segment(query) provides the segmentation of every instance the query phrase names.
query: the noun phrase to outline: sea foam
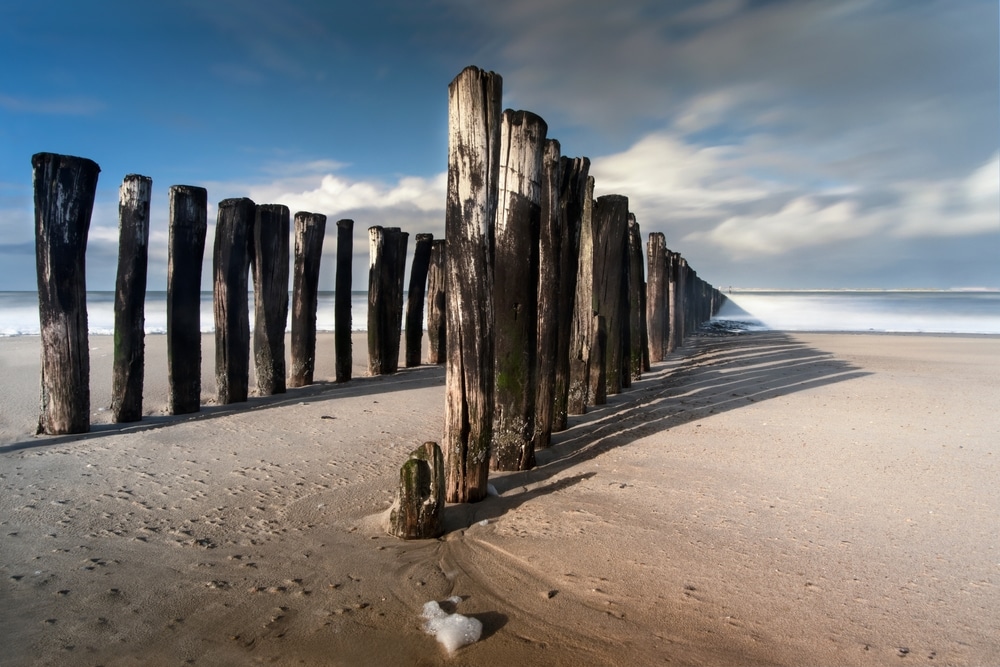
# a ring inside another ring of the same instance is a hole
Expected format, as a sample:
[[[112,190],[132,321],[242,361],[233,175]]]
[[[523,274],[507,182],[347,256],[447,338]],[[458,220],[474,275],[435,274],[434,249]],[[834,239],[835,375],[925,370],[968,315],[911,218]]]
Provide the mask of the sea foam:
[[[433,636],[445,647],[449,654],[466,645],[474,643],[480,639],[483,626],[479,620],[456,613],[449,613],[443,610],[438,602],[431,601],[424,604],[422,616],[425,620],[424,630]],[[446,601],[456,605],[462,600],[458,596],[453,596]]]

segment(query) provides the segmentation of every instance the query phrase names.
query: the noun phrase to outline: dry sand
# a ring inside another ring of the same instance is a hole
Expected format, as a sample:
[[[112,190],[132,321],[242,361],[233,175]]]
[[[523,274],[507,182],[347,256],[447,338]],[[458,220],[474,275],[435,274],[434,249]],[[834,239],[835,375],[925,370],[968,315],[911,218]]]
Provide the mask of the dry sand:
[[[164,417],[164,337],[148,337],[147,408],[151,416],[136,427],[107,425],[110,338],[92,337],[94,433],[83,437],[36,437],[38,338],[0,339],[0,662],[4,665],[652,665],[665,663],[707,665],[1000,665],[1000,557],[997,435],[1000,431],[1000,337],[764,333],[697,338],[626,391],[557,434],[535,470],[492,477],[501,497],[447,509],[448,534],[440,540],[404,542],[386,535],[380,525],[407,453],[425,440],[441,439],[444,369],[427,366],[380,378],[363,377],[364,339],[355,339],[356,380],[340,386],[329,382],[237,406],[208,406],[198,417]],[[483,639],[450,657],[421,627],[421,606],[453,595],[464,598],[458,609],[483,621]],[[319,379],[332,378],[332,338],[321,337]],[[213,359],[208,337],[203,358]]]

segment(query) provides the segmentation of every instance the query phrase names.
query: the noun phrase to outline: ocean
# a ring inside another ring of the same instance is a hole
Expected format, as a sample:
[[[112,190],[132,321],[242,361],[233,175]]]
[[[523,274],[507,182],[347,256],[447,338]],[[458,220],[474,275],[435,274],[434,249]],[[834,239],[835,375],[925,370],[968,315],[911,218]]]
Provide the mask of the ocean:
[[[953,333],[960,334],[1000,334],[1000,291],[776,291],[735,290],[726,294],[729,301],[718,315],[718,319],[743,322],[748,329],[798,331]],[[36,292],[0,292],[0,336],[39,335],[37,296]],[[114,292],[88,292],[89,331],[94,334],[112,334],[114,326]],[[148,334],[161,334],[166,332],[166,292],[147,292],[145,315],[145,329]],[[334,331],[334,291],[323,291],[318,296],[317,331]],[[367,291],[354,291],[352,295],[352,331],[367,330]],[[201,302],[201,327],[204,332],[215,331],[211,292],[203,292]],[[251,323],[253,316],[252,295],[248,295]]]
[[[776,291],[735,289],[727,294],[729,301],[719,312],[717,319],[743,322],[750,329],[798,331],[989,334],[1000,334],[1000,291],[971,290],[938,291],[882,290],[858,290]]]

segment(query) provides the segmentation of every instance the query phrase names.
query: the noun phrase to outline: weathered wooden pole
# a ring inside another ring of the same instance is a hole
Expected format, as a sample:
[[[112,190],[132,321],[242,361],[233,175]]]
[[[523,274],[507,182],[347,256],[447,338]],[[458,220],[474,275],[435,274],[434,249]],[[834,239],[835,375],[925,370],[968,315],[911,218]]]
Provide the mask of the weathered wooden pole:
[[[294,217],[294,251],[290,367],[287,383],[288,387],[300,387],[312,384],[315,369],[316,331],[319,274],[326,223],[326,216],[318,213],[297,212]]]
[[[352,347],[352,274],[353,252],[353,233],[354,221],[350,219],[342,219],[337,222],[338,233],[337,242],[337,262],[335,280],[335,334],[334,338],[335,348],[335,379],[338,383],[350,381],[352,375],[353,356]]]
[[[290,211],[286,206],[278,204],[256,205],[256,214],[249,245],[253,277],[255,317],[254,321],[253,342],[257,395],[264,396],[286,393],[285,334],[288,317],[288,295]]]
[[[493,278],[493,226],[497,210],[502,77],[468,66],[449,85],[449,129],[448,180],[445,217],[447,246],[446,279],[447,354],[444,453],[446,468],[446,498],[448,502],[475,502],[486,497],[494,409],[493,310],[492,294]]]
[[[200,411],[201,391],[201,343],[200,322],[202,266],[207,230],[207,191],[201,187],[181,185],[169,187],[169,221],[167,295],[167,354],[169,393],[168,398],[168,412],[174,415],[194,413]]]
[[[118,423],[140,421],[142,416],[144,369],[144,305],[147,277],[149,225],[152,178],[131,173],[125,177],[120,188],[119,211],[119,252],[116,285],[114,350],[111,409],[113,421]]]
[[[40,383],[40,413],[37,432],[53,435],[88,432],[90,425],[90,403],[88,330],[85,257],[91,217],[100,167],[90,159],[39,152],[32,156],[35,219],[36,259],[39,305],[41,348]]]
[[[561,148],[559,142],[549,138],[545,143],[542,159],[541,188],[541,219],[538,249],[539,268],[538,272],[537,313],[538,333],[535,429],[533,449],[541,449],[550,446],[554,420],[558,339],[560,327],[559,318],[562,259],[561,247],[567,232],[565,209],[561,197]]]
[[[591,366],[590,358],[595,342],[596,331],[594,327],[595,304],[594,279],[593,177],[587,176],[582,197],[582,201],[578,266],[571,334],[570,352],[569,356],[570,376],[567,405],[568,415],[580,415],[585,413],[587,405],[593,405],[590,388],[591,384],[589,374]]]
[[[410,367],[419,366],[421,362],[424,304],[433,238],[433,234],[417,234],[415,238],[414,255],[412,260],[406,306],[405,335],[406,340],[405,353],[405,366]]]
[[[429,266],[427,296],[427,316],[429,345],[428,364],[443,364],[446,359],[446,305],[445,278],[446,244],[444,239],[437,239],[432,242]]]
[[[436,442],[426,442],[422,446],[411,452],[407,461],[401,466],[398,492],[396,500],[390,509],[388,531],[392,535],[405,539],[429,539],[438,537],[443,533],[442,518],[445,505],[445,480],[443,456],[440,448]]]
[[[369,228],[370,242],[369,290],[368,297],[368,331],[369,375],[377,375],[394,373],[398,370],[399,352],[402,323],[403,285],[408,234],[397,228],[386,228],[374,226]]]
[[[248,198],[225,199],[219,203],[213,257],[213,289],[216,353],[216,366],[217,402],[222,405],[246,401],[248,396],[250,339],[249,328],[248,291],[249,246],[256,213],[256,204]]]
[[[588,158],[564,158],[560,159],[560,197],[564,228],[560,249],[560,272],[557,323],[557,343],[553,406],[552,431],[562,431],[567,427],[568,403],[569,398],[571,342],[576,302],[577,280],[580,252],[581,227],[590,163]]]
[[[607,317],[594,313],[592,326],[593,336],[593,346],[591,350],[588,373],[590,404],[597,406],[607,404],[607,364],[608,342]]]
[[[669,309],[668,295],[667,254],[664,233],[654,232],[649,234],[647,245],[648,280],[646,295],[646,303],[649,356],[652,362],[661,362],[667,353],[667,343],[669,332],[669,324],[667,320]]]
[[[645,297],[646,287],[644,271],[644,256],[640,228],[633,213],[628,213],[628,249],[629,267],[628,271],[629,307],[629,361],[627,365],[631,375],[631,380],[640,380],[644,369],[648,368],[648,348],[646,334],[646,308]]]
[[[681,347],[686,337],[687,303],[687,273],[688,269],[687,262],[678,252],[676,256],[677,278],[675,300],[675,316],[676,334],[675,343],[676,347]]]
[[[593,275],[595,311],[606,319],[607,344],[605,361],[607,389],[609,395],[620,393],[623,386],[623,340],[626,331],[628,310],[622,294],[628,295],[623,282],[626,278],[625,259],[627,252],[628,220],[628,198],[621,195],[605,195],[596,200],[593,213],[594,243],[594,264]]]
[[[667,249],[668,273],[668,294],[669,312],[668,317],[669,329],[667,353],[672,353],[680,344],[682,337],[680,326],[681,319],[680,308],[682,301],[679,291],[680,283],[680,255]]]
[[[493,295],[495,322],[494,326],[495,400],[491,468],[498,471],[525,470],[534,466],[537,360],[539,230],[541,221],[541,187],[547,126],[544,120],[531,112],[506,110],[502,117],[497,219],[495,228],[494,281]]]

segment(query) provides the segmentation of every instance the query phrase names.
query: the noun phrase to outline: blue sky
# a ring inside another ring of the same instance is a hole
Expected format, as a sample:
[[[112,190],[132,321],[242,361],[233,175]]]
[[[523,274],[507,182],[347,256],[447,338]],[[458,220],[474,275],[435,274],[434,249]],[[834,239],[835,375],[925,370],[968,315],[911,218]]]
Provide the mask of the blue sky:
[[[88,250],[88,289],[112,289],[117,259],[117,189],[128,172],[153,177],[149,290],[165,287],[167,188],[176,183],[208,187],[210,224],[205,279],[208,283],[216,201],[237,196],[326,214],[355,219],[355,289],[366,289],[368,226],[380,225],[443,236],[447,131],[447,84],[471,63],[503,75],[504,107],[530,110],[544,117],[566,156],[590,156],[597,194],[626,194],[644,233],[663,231],[669,247],[684,254],[703,277],[719,287],[1000,287],[1000,16],[997,0],[540,0],[370,0],[359,4],[319,0],[34,1],[12,0],[0,4],[0,290],[35,289],[31,154],[46,151],[89,157],[102,167]],[[321,287],[332,290],[336,251],[334,230],[325,244]]]

